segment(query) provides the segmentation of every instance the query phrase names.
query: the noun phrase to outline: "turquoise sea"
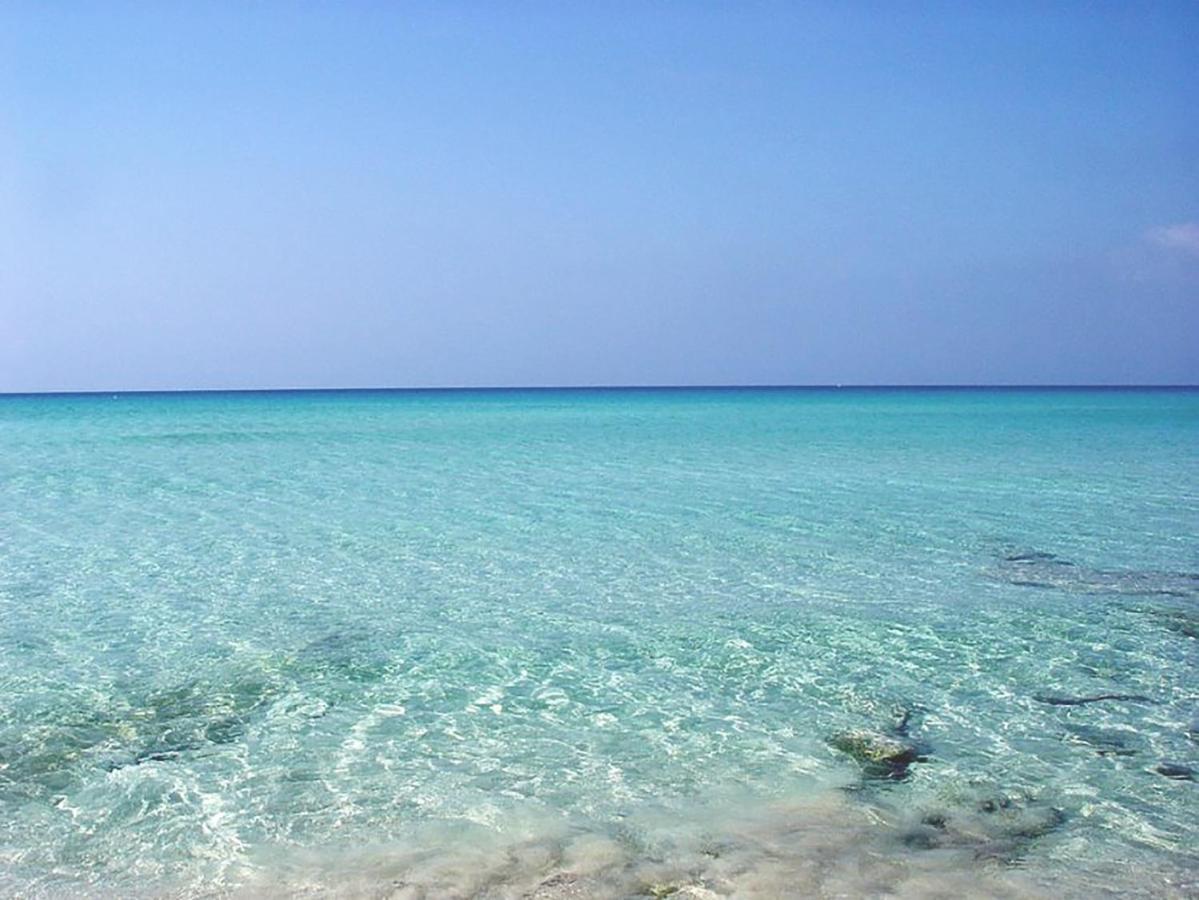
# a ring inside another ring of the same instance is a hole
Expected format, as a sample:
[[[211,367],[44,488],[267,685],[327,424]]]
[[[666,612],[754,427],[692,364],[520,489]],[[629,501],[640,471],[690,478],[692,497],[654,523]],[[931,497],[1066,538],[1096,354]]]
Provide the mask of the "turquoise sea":
[[[0,895],[25,897],[360,896],[366,897],[1199,896],[1199,502],[1199,390],[647,389],[0,396]],[[902,762],[865,764],[852,751],[862,744],[904,748]]]

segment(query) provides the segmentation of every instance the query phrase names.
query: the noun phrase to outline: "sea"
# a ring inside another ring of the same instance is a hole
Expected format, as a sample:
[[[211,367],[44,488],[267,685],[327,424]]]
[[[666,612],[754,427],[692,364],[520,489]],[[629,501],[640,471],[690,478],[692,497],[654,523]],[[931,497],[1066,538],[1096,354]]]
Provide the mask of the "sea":
[[[140,393],[0,396],[0,897],[710,898],[719,897],[1197,897],[1199,880],[1199,389],[704,388]]]

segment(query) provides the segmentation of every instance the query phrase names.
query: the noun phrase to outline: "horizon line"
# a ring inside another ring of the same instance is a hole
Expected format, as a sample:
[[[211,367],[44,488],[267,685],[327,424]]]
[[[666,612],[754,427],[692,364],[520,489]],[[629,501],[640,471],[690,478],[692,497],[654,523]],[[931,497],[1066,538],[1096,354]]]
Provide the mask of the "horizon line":
[[[1085,391],[1122,390],[1197,390],[1199,384],[1155,383],[966,383],[831,383],[765,384],[654,384],[476,385],[317,387],[160,388],[63,390],[0,391],[0,398],[164,395],[255,394],[278,393],[406,393],[600,391],[666,391],[807,390],[815,391],[910,390],[1062,390]]]

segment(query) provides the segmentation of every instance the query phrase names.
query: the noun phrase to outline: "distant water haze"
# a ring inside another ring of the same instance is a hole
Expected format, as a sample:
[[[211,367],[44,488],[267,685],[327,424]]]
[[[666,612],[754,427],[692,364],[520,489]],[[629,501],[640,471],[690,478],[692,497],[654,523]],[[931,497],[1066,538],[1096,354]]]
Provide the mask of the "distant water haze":
[[[917,7],[810,5],[493,8],[465,5],[15,4],[0,9],[0,391],[346,386],[857,383],[1194,383],[1199,381],[1199,118],[1194,113],[1199,71],[1199,8],[1195,4]]]

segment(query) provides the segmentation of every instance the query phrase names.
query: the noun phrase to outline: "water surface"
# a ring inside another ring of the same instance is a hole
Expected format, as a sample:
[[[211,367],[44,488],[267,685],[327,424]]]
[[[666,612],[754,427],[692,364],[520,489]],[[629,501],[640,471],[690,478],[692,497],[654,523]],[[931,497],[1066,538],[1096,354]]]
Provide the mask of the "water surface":
[[[787,893],[1185,896],[1196,891],[1199,784],[1157,772],[1163,762],[1199,770],[1199,392],[1183,390],[602,390],[101,395],[0,397],[0,893],[16,896],[343,894],[382,896],[776,896]],[[892,732],[906,715],[906,735],[926,757],[895,777],[874,777],[827,741],[845,728]]]

